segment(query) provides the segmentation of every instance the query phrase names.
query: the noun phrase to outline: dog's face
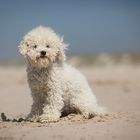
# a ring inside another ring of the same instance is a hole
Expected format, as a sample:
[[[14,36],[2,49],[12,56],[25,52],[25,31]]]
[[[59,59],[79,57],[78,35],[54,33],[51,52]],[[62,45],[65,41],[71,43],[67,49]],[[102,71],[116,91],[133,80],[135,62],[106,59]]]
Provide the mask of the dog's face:
[[[21,41],[19,48],[20,53],[26,57],[29,62],[30,63],[35,67],[40,67],[40,68],[44,67],[48,67],[50,65],[54,63],[62,63],[65,59],[64,49],[68,46],[63,42],[63,38],[62,38],[53,31],[52,29],[40,26],[41,27],[38,27],[29,32],[24,38],[23,41]]]

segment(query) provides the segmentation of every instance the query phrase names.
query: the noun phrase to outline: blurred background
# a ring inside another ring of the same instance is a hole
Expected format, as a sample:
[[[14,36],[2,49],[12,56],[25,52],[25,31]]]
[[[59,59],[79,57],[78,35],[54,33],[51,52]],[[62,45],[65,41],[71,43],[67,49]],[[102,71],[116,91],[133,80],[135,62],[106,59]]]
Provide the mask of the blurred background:
[[[100,120],[95,124],[94,119],[86,123],[85,122],[77,123],[73,120],[73,125],[64,127],[57,126],[58,132],[55,128],[56,124],[51,127],[40,127],[36,129],[32,124],[24,125],[24,127],[18,123],[14,124],[9,122],[3,124],[0,117],[0,140],[13,139],[17,140],[22,139],[40,139],[39,136],[50,139],[76,139],[75,134],[80,135],[79,140],[83,139],[87,140],[92,139],[103,139],[114,140],[127,139],[140,140],[140,60],[140,0],[0,0],[0,113],[5,113],[8,118],[12,118],[24,117],[29,113],[32,101],[27,81],[25,61],[18,51],[18,46],[24,35],[32,29],[40,25],[52,27],[57,33],[63,36],[66,43],[71,44],[66,52],[68,57],[67,62],[79,69],[86,77],[92,89],[95,93],[100,104],[108,108],[110,112],[114,112],[119,116],[117,120],[115,117],[110,114],[105,121]],[[133,117],[125,116],[126,112]],[[80,133],[79,130],[83,130]],[[29,129],[30,127],[34,129]]]
[[[23,36],[30,30],[40,25],[48,26],[52,27],[55,31],[61,35],[64,35],[64,39],[66,43],[70,44],[69,49],[66,54],[69,56],[82,56],[82,58],[87,59],[91,61],[91,57],[97,58],[96,56],[102,53],[100,60],[102,59],[107,60],[111,58],[112,60],[117,58],[121,59],[128,58],[128,54],[132,56],[133,53],[133,60],[139,60],[140,44],[140,0],[69,0],[61,0],[57,1],[53,0],[26,0],[22,1],[18,0],[0,0],[0,49],[1,47],[0,56],[0,62],[11,60],[16,61],[22,58],[19,54],[17,47]],[[121,56],[125,53],[124,57]]]

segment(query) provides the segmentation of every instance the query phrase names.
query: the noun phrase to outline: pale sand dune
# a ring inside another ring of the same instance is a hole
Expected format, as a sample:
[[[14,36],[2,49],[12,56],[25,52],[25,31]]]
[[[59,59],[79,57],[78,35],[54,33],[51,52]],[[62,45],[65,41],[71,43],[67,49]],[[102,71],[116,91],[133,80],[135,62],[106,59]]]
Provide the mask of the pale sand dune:
[[[62,118],[59,122],[55,123],[49,123],[45,124],[24,122],[19,123],[15,122],[0,122],[0,140],[9,140],[13,139],[20,140],[18,139],[27,140],[42,140],[46,139],[51,140],[51,139],[58,140],[65,140],[63,139],[72,140],[76,139],[81,140],[106,139],[108,140],[112,139],[119,140],[133,140],[140,140],[140,66],[122,65],[112,65],[107,67],[85,67],[79,68],[87,77],[91,86],[96,94],[100,104],[105,106],[109,109],[110,113],[104,116],[98,117],[88,120],[84,120],[80,115],[76,115],[72,114],[66,117]],[[15,118],[24,117],[29,112],[32,101],[29,92],[30,92],[26,81],[26,74],[25,67],[0,67],[0,113],[4,112],[8,118],[12,119]]]

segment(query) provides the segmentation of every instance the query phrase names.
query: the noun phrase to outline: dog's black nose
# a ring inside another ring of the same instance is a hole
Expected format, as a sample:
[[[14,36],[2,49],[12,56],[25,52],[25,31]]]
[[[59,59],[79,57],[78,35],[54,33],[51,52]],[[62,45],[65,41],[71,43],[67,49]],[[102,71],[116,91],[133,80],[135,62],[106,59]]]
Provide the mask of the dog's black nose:
[[[40,52],[42,56],[45,56],[46,55],[46,51],[42,51]]]

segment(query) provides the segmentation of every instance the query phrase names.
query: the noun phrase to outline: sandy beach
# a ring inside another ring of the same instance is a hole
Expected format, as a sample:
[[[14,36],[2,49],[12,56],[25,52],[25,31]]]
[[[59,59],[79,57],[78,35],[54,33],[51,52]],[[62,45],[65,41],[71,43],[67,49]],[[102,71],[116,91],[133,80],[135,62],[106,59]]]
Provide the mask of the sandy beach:
[[[113,65],[101,67],[102,66],[95,66],[81,67],[77,68],[88,78],[89,83],[97,97],[99,104],[100,104],[108,108],[109,114],[99,117],[98,116],[88,120],[83,119],[80,115],[71,114],[68,116],[60,119],[60,121],[56,123],[46,123],[46,124],[26,122],[5,122],[0,119],[0,140],[51,140],[90,140],[96,139],[97,140],[109,140],[113,139],[118,140],[140,140],[140,65],[126,65],[120,64],[122,65]],[[21,117],[23,118],[29,113],[32,102],[30,91],[28,87],[26,76],[26,66],[0,66],[0,113],[4,113],[9,119],[17,119]]]

